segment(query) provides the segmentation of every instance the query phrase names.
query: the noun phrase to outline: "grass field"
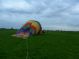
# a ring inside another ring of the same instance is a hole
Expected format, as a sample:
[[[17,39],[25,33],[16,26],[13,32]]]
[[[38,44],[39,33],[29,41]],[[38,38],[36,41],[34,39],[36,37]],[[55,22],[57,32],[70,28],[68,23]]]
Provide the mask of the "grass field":
[[[11,35],[15,33],[17,31],[15,30],[0,30],[0,59],[26,59],[27,51],[27,43],[28,45],[28,59],[79,59],[79,32],[63,32],[53,31],[49,31],[43,34],[35,36],[33,36],[25,40],[24,40],[20,38],[12,37]]]

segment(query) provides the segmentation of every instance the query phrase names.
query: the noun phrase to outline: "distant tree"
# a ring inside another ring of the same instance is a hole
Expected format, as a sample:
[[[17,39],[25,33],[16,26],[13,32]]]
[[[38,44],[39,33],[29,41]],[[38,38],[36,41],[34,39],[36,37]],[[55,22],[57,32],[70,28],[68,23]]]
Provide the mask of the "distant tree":
[[[0,28],[0,30],[5,30],[7,28]]]
[[[13,26],[12,28],[11,26],[11,30],[14,30]]]

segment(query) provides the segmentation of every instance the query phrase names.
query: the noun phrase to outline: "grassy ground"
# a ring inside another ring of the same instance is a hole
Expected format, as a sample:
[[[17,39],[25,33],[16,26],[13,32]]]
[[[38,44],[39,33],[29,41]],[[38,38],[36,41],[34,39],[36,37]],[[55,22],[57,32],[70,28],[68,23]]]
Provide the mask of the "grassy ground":
[[[11,35],[15,33],[15,30],[0,30],[0,59],[25,59],[26,57],[27,52],[26,49],[26,40],[23,40],[19,38],[12,37]]]
[[[43,35],[31,37],[28,42],[29,42],[29,59],[79,59],[79,32],[48,32]]]
[[[28,55],[28,59],[79,59],[79,32],[47,32],[43,34],[35,36],[33,36],[25,40],[18,38],[12,37],[10,36],[16,32],[17,31],[11,30],[0,30],[0,59],[26,59],[27,51],[27,43],[28,45],[28,53],[29,51]]]

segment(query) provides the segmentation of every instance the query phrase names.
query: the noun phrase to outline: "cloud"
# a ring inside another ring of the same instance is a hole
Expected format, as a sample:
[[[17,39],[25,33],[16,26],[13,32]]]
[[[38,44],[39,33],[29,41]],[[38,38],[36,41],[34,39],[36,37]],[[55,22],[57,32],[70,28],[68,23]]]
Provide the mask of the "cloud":
[[[16,25],[19,27],[20,24],[20,26],[27,21],[29,19],[35,19],[39,21],[42,25],[43,28],[45,26],[46,29],[46,25],[49,30],[49,27],[53,28],[54,30],[55,26],[57,30],[57,27],[60,29],[64,28],[62,29],[67,30],[77,30],[73,28],[78,28],[79,26],[79,19],[78,21],[79,17],[79,0],[6,0],[8,1],[4,0],[0,0],[0,21],[4,23],[8,23],[6,22],[10,23],[10,22],[14,24],[16,23],[17,24],[19,22],[19,25]],[[3,25],[3,26],[8,27],[7,25]],[[12,25],[11,27],[14,26],[12,27],[17,27]],[[1,23],[0,23],[1,26],[3,24]]]

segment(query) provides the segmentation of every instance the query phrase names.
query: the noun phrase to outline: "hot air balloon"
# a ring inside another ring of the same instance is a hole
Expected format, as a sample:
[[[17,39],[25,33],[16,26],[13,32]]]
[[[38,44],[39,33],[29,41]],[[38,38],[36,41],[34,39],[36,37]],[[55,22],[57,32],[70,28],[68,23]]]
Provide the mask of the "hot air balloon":
[[[21,28],[22,29],[20,29],[16,32],[16,36],[19,37],[25,37],[23,38],[28,37],[33,35],[37,35],[41,33],[42,32],[42,28],[39,22],[34,20],[30,20],[26,22]]]

